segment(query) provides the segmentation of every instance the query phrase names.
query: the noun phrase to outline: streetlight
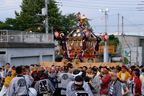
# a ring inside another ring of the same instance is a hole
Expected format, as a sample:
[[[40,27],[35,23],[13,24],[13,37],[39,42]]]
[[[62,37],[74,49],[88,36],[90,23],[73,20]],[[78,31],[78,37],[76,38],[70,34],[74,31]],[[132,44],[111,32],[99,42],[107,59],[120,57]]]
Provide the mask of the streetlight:
[[[107,12],[109,12],[109,9],[107,7],[106,10],[99,9],[100,12],[104,12],[105,16],[105,34],[107,34],[107,14],[108,16]],[[107,41],[105,41],[104,52],[104,63],[107,63],[108,59],[107,61],[108,57],[107,59],[108,52],[107,47]]]

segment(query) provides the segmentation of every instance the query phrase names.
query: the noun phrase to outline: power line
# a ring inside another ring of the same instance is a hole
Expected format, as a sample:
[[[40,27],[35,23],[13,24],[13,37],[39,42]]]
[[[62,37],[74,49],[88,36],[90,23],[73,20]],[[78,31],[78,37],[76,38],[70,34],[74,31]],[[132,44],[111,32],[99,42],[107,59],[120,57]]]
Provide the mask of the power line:
[[[102,5],[98,6],[96,6],[97,4],[92,5],[94,4],[90,5],[91,4],[75,4],[67,3],[63,3],[63,5],[75,5],[82,6],[93,7],[98,8],[102,7],[115,8],[137,8],[135,6],[133,7],[127,7],[129,6],[125,7],[120,6],[122,7],[116,7],[108,6],[110,7]]]
[[[134,24],[130,21],[128,19],[124,18],[125,20],[134,26],[143,31],[144,31],[144,29],[143,29],[139,27],[135,24]],[[121,14],[121,16],[122,16],[122,15]]]
[[[100,8],[90,7],[86,7],[80,6],[68,5],[62,5],[65,7],[73,7],[80,8],[93,9],[98,9]],[[112,9],[111,7],[111,10],[115,10],[124,11],[135,11],[139,12],[136,10],[129,10],[131,9],[127,10],[129,9],[124,10],[126,9],[121,10],[123,9],[114,9],[116,8]]]
[[[0,13],[1,11],[10,10],[14,10],[12,9],[19,10],[17,9],[21,7],[16,7],[14,8],[10,8],[6,9],[8,8],[4,9],[0,9]]]
[[[119,2],[118,3],[120,2],[125,3],[125,2],[129,3],[134,2],[141,2],[139,1],[120,1],[114,0],[116,1],[112,0],[111,1],[107,0],[105,1],[99,0],[101,1],[91,0],[87,0],[86,3],[88,1],[89,2],[93,2],[91,3],[98,2],[113,2],[111,3],[117,2],[115,3]],[[85,2],[83,0],[58,0],[61,1],[74,2]]]
[[[67,2],[72,3],[78,3],[82,4],[83,3],[90,4],[94,4],[94,3],[99,5],[100,4],[108,4],[106,5],[110,4],[121,5],[136,5],[138,4],[134,4],[122,2],[121,3],[117,2],[90,2],[78,1],[74,2],[76,1],[73,2],[72,0],[71,2],[67,1]],[[65,2],[64,2],[62,3],[67,3]]]
[[[108,7],[111,8],[136,8],[134,7]],[[97,8],[104,7],[106,7],[104,5],[102,6],[89,6],[91,7]],[[87,4],[85,5],[74,4],[74,5],[83,6],[88,6]],[[66,5],[72,5],[69,3],[65,3],[67,4],[63,4]],[[13,6],[9,6],[6,8],[11,7],[16,7],[14,5]],[[34,7],[32,6],[26,6],[29,7]],[[58,4],[56,5],[60,5],[62,4]],[[36,5],[34,6],[38,6],[40,5]],[[144,8],[144,7],[140,7],[140,8]],[[0,8],[4,8],[2,7],[0,7]],[[137,8],[139,8],[138,6]]]

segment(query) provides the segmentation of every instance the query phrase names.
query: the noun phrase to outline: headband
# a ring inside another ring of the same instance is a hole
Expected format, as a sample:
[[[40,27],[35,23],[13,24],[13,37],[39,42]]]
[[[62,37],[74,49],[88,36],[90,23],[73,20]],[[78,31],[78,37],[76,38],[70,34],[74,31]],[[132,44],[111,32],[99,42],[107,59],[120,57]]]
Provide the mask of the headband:
[[[82,85],[84,83],[82,82],[84,81],[80,82],[75,81],[74,83],[77,85]]]
[[[125,69],[127,68],[125,67],[120,67]]]

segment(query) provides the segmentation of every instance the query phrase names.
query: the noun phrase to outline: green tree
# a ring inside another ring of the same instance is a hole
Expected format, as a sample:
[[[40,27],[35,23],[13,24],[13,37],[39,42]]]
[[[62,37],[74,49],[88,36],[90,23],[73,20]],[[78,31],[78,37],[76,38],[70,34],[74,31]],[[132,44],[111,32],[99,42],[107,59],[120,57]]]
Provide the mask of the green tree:
[[[42,12],[41,11],[41,10],[44,6],[44,0],[23,0],[21,6],[20,5],[21,9],[21,12],[19,13],[15,11],[16,19],[16,23],[18,24],[19,30],[25,31],[23,30],[31,31],[29,30],[35,31],[36,31],[36,30],[39,25],[39,23],[42,23],[43,19],[44,21],[43,17],[38,17],[37,14]]]
[[[18,27],[16,23],[16,19],[10,18],[6,18],[5,24],[9,25],[10,27],[11,25],[11,30],[18,30]]]
[[[62,31],[66,34],[68,30],[70,32],[76,25],[77,27],[78,22],[76,18],[76,14],[75,13],[71,13],[73,14],[63,15],[61,21],[62,19],[61,23],[62,21],[61,30]]]
[[[109,37],[107,41],[107,45],[114,45],[115,47],[115,51],[117,51],[117,46],[118,46],[120,42],[119,42],[118,38],[113,35],[109,35]],[[105,45],[105,44],[104,40],[101,44],[101,45]]]
[[[11,27],[10,25],[5,23],[1,21],[0,22],[0,29],[7,29],[11,30],[12,29],[12,25]]]
[[[124,64],[128,64],[129,62],[127,58],[125,56],[124,58]]]
[[[37,16],[38,12],[39,14],[41,13],[41,9],[45,7],[45,0],[23,0],[22,5],[19,7],[21,7],[21,11],[20,13],[16,12],[15,11],[16,19],[16,23],[18,24],[19,28],[19,30],[23,30],[30,31],[30,30],[34,31],[38,31],[38,27],[42,27],[41,28],[40,32],[45,32],[45,26],[43,25],[46,25],[42,22],[45,20],[45,17],[43,17]],[[48,3],[48,8],[49,20],[48,18],[49,26],[49,32],[51,29],[51,27],[55,25],[56,23],[56,25],[60,25],[61,23],[61,12],[59,12],[59,9],[55,3],[55,1],[54,0],[50,0],[49,5]],[[59,26],[58,27],[54,27],[54,31],[55,30],[58,29],[56,30],[60,29]]]

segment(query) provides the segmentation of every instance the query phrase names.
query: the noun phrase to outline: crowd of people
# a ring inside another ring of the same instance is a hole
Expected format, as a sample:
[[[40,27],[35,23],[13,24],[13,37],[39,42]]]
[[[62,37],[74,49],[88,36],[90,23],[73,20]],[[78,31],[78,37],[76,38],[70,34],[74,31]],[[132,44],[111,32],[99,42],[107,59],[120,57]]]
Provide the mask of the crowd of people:
[[[51,67],[47,67],[39,65],[33,64],[30,66],[11,66],[8,62],[5,67],[4,65],[0,70],[0,85],[1,87],[0,96],[144,96],[144,67],[142,66],[121,66],[123,67],[118,66],[114,67],[102,66],[97,67],[95,66],[88,68],[87,66],[79,67],[72,66],[72,64],[68,62],[67,66],[56,66],[52,65]]]

